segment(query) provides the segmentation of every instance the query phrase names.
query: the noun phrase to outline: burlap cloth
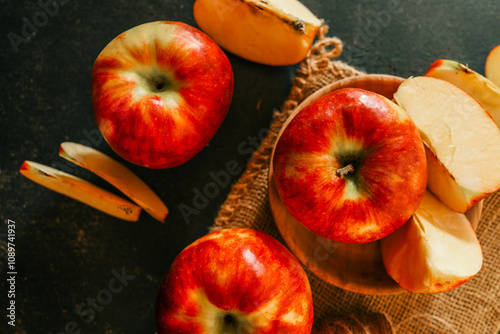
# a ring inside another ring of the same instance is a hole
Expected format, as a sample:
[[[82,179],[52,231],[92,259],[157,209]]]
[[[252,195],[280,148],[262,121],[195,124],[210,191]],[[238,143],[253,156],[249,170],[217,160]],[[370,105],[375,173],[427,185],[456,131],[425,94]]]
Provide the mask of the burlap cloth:
[[[374,296],[349,292],[328,284],[307,270],[312,290],[316,326],[331,315],[346,314],[364,314],[374,312],[381,312],[387,314],[397,333],[497,333],[500,329],[500,192],[488,196],[484,204],[482,217],[476,232],[483,248],[484,262],[481,271],[471,280],[460,287],[449,292],[436,294],[417,294],[405,292],[401,294],[384,296]],[[302,100],[323,86],[340,79],[365,74],[340,61],[334,59],[340,55],[342,47],[340,39],[324,37],[327,28],[323,27],[317,41],[306,59],[300,63],[288,99],[284,104],[281,111],[275,113],[270,130],[258,149],[253,155],[240,179],[233,185],[215,220],[212,231],[225,228],[244,227],[260,230],[269,234],[284,243],[274,222],[268,200],[268,170],[271,152],[278,133],[287,117]]]

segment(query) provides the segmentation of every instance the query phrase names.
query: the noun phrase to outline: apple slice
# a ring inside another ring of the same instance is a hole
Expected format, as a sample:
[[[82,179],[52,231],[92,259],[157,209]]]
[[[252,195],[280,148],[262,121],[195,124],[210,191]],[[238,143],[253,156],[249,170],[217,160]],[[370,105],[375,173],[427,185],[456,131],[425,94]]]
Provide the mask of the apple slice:
[[[223,48],[239,56],[248,60],[269,65],[291,65],[297,63],[305,58],[321,25],[321,21],[307,8],[297,0],[196,0],[193,7],[193,15],[199,27],[210,36]]]
[[[121,219],[131,221],[137,221],[141,212],[141,208],[128,201],[90,183],[82,179],[42,164],[30,161],[25,161],[20,168],[20,173],[29,179],[49,189],[79,201],[101,211]]]
[[[500,45],[498,45],[490,51],[485,63],[485,74],[487,78],[493,82],[498,86],[500,86]]]
[[[478,101],[490,114],[495,121],[498,127],[500,127],[500,88],[491,81],[483,76],[460,63],[452,60],[439,59],[432,64],[425,75],[447,81],[464,90]]]
[[[432,177],[427,186],[442,202],[455,211],[463,213],[488,194],[494,192],[500,188],[500,131],[486,110],[473,98],[463,90],[446,81],[429,77],[416,77],[405,80],[400,86],[394,96],[396,101],[410,116],[417,126],[424,142],[440,162],[433,161],[432,156],[428,154],[428,174]]]
[[[169,210],[162,201],[144,182],[125,166],[105,154],[87,146],[70,142],[61,143],[59,155],[64,158],[72,162],[93,172],[107,181],[121,191],[140,206],[154,218],[159,221],[164,222]]]
[[[465,213],[468,207],[467,199],[462,188],[457,183],[446,167],[441,163],[434,153],[430,150],[428,146],[424,144],[427,159],[428,173],[427,185],[428,189],[432,189],[434,193],[438,198],[442,198],[444,203],[449,207],[453,207],[455,211]],[[473,196],[478,194],[471,194],[468,196]]]
[[[434,293],[448,291],[464,283],[478,273],[482,266],[482,252],[480,244],[472,227],[465,215],[451,210],[430,193],[426,192],[420,205],[410,220],[394,233],[381,240],[381,248],[384,265],[389,275],[402,287],[408,291],[420,293]]]

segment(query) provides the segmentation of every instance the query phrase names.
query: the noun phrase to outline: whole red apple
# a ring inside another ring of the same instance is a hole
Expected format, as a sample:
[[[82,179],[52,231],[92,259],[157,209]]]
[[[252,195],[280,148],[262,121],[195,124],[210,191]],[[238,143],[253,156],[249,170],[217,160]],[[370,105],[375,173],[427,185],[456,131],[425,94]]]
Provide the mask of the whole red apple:
[[[304,270],[296,258],[279,242],[265,233],[250,229],[236,228],[213,232],[195,241],[178,255],[160,286],[156,303],[156,325],[158,334],[173,333],[199,334],[244,333],[280,333],[309,334],[312,329],[313,318],[312,297],[308,279]]]
[[[207,144],[217,131],[225,117],[229,108],[233,91],[233,73],[229,60],[217,44],[207,35],[195,28],[180,22],[159,21],[142,24],[119,35],[104,48],[96,60],[92,70],[91,85],[94,115],[99,129],[108,143],[116,153],[132,163],[152,168],[168,168],[180,165],[191,159]]]
[[[336,241],[351,243],[362,243],[374,241],[392,233],[410,218],[423,198],[427,179],[427,165],[423,143],[415,124],[401,108],[381,95],[361,89],[347,88],[334,91],[318,99],[300,111],[283,130],[275,148],[273,159],[274,176],[279,196],[290,214],[308,229],[321,236]]]

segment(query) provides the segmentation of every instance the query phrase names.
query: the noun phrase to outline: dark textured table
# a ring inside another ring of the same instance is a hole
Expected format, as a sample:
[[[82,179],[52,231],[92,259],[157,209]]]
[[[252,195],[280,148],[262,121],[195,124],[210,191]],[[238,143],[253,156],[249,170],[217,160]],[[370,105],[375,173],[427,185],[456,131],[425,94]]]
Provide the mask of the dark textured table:
[[[57,10],[50,0],[30,1],[0,1],[1,52],[0,65],[1,74],[0,107],[1,114],[0,183],[2,216],[0,257],[1,333],[154,333],[154,302],[159,283],[177,254],[189,244],[206,233],[231,186],[220,186],[207,201],[197,202],[196,194],[213,181],[213,175],[226,170],[228,161],[234,160],[238,167],[230,182],[237,180],[263,132],[269,126],[274,109],[279,109],[287,95],[296,67],[272,67],[251,63],[228,53],[235,75],[234,97],[227,117],[208,147],[186,164],[169,170],[150,170],[124,162],[160,195],[171,211],[165,224],[158,223],[144,213],[137,223],[124,222],[99,212],[80,203],[45,189],[22,177],[18,171],[24,160],[31,160],[56,167],[67,166],[63,159],[58,157],[59,144],[64,141],[82,142],[118,158],[98,134],[92,111],[90,89],[90,73],[94,60],[105,45],[118,34],[141,23],[158,20],[174,20],[196,25],[192,15],[193,1],[154,0],[150,1],[81,1],[59,0]],[[408,76],[422,74],[436,58],[456,59],[482,74],[487,53],[500,42],[500,5],[497,0],[481,1],[382,0],[340,1],[303,0],[305,4],[331,27],[329,35],[336,35],[345,42],[345,50],[341,59],[368,72]],[[9,220],[15,222],[15,297],[8,298],[7,226]],[[71,165],[70,172],[116,193],[113,187],[89,172]],[[8,326],[7,314],[8,300],[15,300],[15,327]],[[197,209],[188,217],[179,209],[182,204]]]

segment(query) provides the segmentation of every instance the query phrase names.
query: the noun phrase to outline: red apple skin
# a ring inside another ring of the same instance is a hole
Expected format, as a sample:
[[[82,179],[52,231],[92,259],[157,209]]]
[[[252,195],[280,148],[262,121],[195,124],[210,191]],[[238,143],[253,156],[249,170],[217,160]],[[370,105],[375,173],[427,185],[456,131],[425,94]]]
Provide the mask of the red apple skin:
[[[158,21],[144,24],[131,29],[119,35],[104,48],[96,60],[92,69],[91,86],[94,114],[98,127],[111,148],[119,155],[130,162],[151,168],[171,168],[185,163],[197,154],[212,138],[225,118],[231,102],[233,90],[233,72],[229,61],[225,54],[211,38],[197,29],[181,22]],[[155,83],[164,83],[163,88],[157,88]]]
[[[161,284],[157,297],[155,314],[157,333],[219,334],[223,331],[214,327],[228,314],[235,317],[237,324],[242,325],[241,319],[250,321],[244,332],[240,325],[235,333],[285,333],[308,334],[312,331],[313,318],[312,297],[308,279],[304,270],[296,258],[279,242],[265,233],[250,229],[236,228],[213,232],[199,239],[185,249],[178,255]]]
[[[279,195],[290,214],[312,232],[331,240],[348,243],[365,243],[380,239],[396,230],[406,222],[417,208],[424,195],[427,179],[427,165],[423,143],[415,124],[403,110],[381,95],[361,89],[347,88],[329,93],[306,107],[290,122],[281,135],[276,146],[273,158],[275,180]],[[352,160],[355,171],[344,176],[337,176],[336,171]]]
[[[446,61],[443,59],[439,59],[435,61],[434,61],[428,69],[426,73],[426,75],[431,72],[443,65],[443,63]]]

